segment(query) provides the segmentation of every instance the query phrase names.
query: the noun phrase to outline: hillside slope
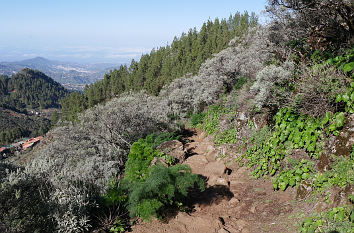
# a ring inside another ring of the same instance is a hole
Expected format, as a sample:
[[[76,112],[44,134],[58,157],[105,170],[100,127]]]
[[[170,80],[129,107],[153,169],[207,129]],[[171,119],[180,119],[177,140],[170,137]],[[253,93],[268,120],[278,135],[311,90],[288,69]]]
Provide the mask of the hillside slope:
[[[59,101],[66,96],[69,92],[63,87],[52,79],[41,72],[28,69],[24,69],[17,73],[13,75],[9,78],[5,76],[1,76],[0,83],[0,94],[1,98],[0,102],[0,106],[10,109],[20,111],[24,111],[27,109],[41,109],[53,107],[57,109],[60,105]]]
[[[41,72],[28,69],[24,69],[10,77],[4,76],[0,76],[0,113],[1,117],[0,124],[0,144],[5,145],[11,143],[15,140],[24,137],[41,135],[47,132],[51,126],[51,122],[50,121],[52,112],[56,109],[60,107],[60,100],[70,93],[65,88],[55,81]],[[43,110],[48,108],[52,108],[50,110],[46,110],[45,114]]]
[[[116,97],[107,92],[109,98],[91,106],[83,104],[88,100],[85,95],[72,95],[68,100],[79,109],[66,109],[73,117],[48,133],[43,143],[30,153],[19,156],[9,164],[0,162],[0,230],[11,232],[52,232],[122,232],[132,230],[138,232],[233,232],[353,232],[354,174],[354,53],[351,40],[352,21],[348,20],[354,11],[351,4],[346,0],[330,1],[313,0],[310,4],[298,1],[269,1],[269,10],[275,14],[274,21],[265,26],[249,28],[242,35],[231,40],[228,47],[215,54],[201,65],[197,74],[175,79],[161,89],[158,96],[151,96],[144,91],[131,93],[125,92]],[[189,128],[199,128],[202,132],[192,136]],[[318,25],[309,25],[308,17],[318,20]],[[332,37],[325,30],[338,32],[341,37]]]

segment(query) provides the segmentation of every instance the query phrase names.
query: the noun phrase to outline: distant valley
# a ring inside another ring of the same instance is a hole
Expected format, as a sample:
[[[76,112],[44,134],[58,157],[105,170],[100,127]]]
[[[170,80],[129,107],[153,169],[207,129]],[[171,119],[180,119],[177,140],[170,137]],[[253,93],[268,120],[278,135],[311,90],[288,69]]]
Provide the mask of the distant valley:
[[[56,81],[62,84],[65,88],[73,90],[82,90],[86,84],[90,84],[94,82],[103,78],[105,74],[114,69],[114,68],[118,68],[120,64],[103,63],[95,64],[85,64],[59,61],[49,60],[40,56],[35,58],[20,61],[10,62],[0,62],[0,75],[5,75],[10,76],[15,73],[19,72],[22,69],[27,67],[27,68],[39,70]]]

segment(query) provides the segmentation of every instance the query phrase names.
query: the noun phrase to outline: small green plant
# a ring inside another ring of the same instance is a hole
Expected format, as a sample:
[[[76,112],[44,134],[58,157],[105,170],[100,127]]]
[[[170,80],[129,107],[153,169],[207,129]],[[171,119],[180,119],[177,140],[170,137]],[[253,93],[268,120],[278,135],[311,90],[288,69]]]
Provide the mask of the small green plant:
[[[280,171],[278,178],[276,178],[273,184],[275,189],[285,190],[289,185],[293,186],[304,180],[308,179],[313,170],[307,162],[301,163],[293,169],[289,170],[284,170],[281,166],[281,161],[294,149],[303,149],[314,159],[318,159],[323,147],[322,141],[324,136],[323,132],[332,133],[335,135],[339,134],[339,129],[344,126],[345,118],[345,113],[337,113],[332,116],[328,111],[323,118],[316,118],[300,115],[287,108],[283,108],[277,112],[274,118],[274,125],[273,132],[265,131],[269,132],[262,136],[263,132],[261,131],[250,138],[250,142],[246,152],[243,156],[247,161],[248,168],[253,168],[252,174],[256,178],[267,175],[274,176]]]
[[[161,154],[161,157],[169,166],[174,165],[178,162],[176,158],[167,154],[163,154],[162,156]]]
[[[206,115],[206,113],[195,113],[197,114],[193,114],[191,118],[191,125],[192,127],[196,127],[200,126],[203,122]]]
[[[350,202],[354,204],[354,195],[352,194],[350,194],[349,197]]]
[[[127,226],[126,225],[122,220],[118,219],[111,228],[110,231],[110,232],[115,233],[121,233],[125,232]]]
[[[354,64],[354,49],[351,49],[347,51],[346,54],[332,58],[327,59],[324,63],[324,64],[328,64],[337,66],[338,68],[339,69],[346,73],[352,73],[353,76]]]
[[[312,178],[312,185],[316,190],[321,191],[329,188],[335,185],[339,186],[340,188],[344,188],[349,185],[353,185],[354,183],[354,160],[350,158],[344,157],[338,157],[332,165],[330,170],[323,173],[319,173],[315,174]]]
[[[206,113],[203,123],[201,128],[206,131],[208,135],[215,134],[219,129],[220,117],[230,112],[230,110],[220,105],[213,105],[211,106],[210,106]]]
[[[219,154],[219,158],[223,159],[226,158],[227,158],[227,154],[221,153]]]
[[[172,164],[175,162],[161,151],[155,150],[157,146],[166,141],[175,140],[181,137],[178,133],[175,132],[171,133],[167,132],[167,133],[156,134],[152,134],[148,135],[145,139],[140,139],[132,144],[126,165],[125,172],[125,176],[132,180],[144,180],[147,176],[149,172],[149,168],[154,157],[162,157]]]
[[[254,122],[250,119],[248,119],[247,125],[248,123],[248,128],[251,129],[255,127],[255,126]]]
[[[354,82],[351,82],[350,87],[347,92],[343,94],[337,95],[336,100],[338,102],[344,102],[345,104],[345,111],[352,114],[353,112],[354,114]]]
[[[239,77],[235,85],[234,84],[234,89],[236,90],[240,90],[243,86],[246,82],[247,84],[248,78],[246,77],[241,77],[243,76]]]
[[[256,179],[264,175],[275,175],[280,168],[280,163],[285,157],[288,150],[297,149],[306,149],[310,156],[317,159],[321,150],[321,146],[318,141],[322,137],[321,130],[328,122],[327,120],[322,122],[318,119],[316,120],[310,117],[300,116],[294,113],[289,109],[284,108],[277,112],[277,113],[274,117],[274,131],[267,137],[257,143],[253,143],[253,146],[249,147],[244,157],[247,159],[249,168],[254,167],[253,174]]]
[[[273,185],[274,189],[280,189],[284,192],[288,186],[293,187],[296,185],[300,184],[302,180],[306,180],[310,177],[310,173],[314,171],[313,164],[313,162],[305,160],[301,160],[295,167],[289,170],[285,170],[281,171],[277,177],[273,180]]]
[[[317,215],[310,217],[306,218],[302,223],[299,230],[301,232],[307,233],[318,232],[351,232],[354,228],[354,213],[353,209],[347,206],[339,206]]]
[[[237,132],[235,128],[234,128],[227,130],[223,131],[220,133],[215,135],[214,140],[215,143],[218,147],[218,145],[227,144],[235,144],[237,141]]]

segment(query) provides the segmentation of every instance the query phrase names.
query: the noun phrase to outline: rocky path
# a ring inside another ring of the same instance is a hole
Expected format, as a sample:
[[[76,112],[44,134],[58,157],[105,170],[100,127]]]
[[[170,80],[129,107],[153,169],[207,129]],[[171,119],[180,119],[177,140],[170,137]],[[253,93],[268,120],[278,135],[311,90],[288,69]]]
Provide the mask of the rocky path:
[[[132,232],[139,232],[150,233],[157,232],[180,233],[190,232],[193,233],[216,233],[281,232],[296,232],[297,230],[292,219],[296,211],[298,211],[294,199],[294,190],[289,189],[285,192],[273,191],[271,181],[259,179],[257,180],[253,179],[245,167],[240,167],[228,158],[223,158],[215,147],[213,142],[212,137],[206,137],[205,133],[197,132],[189,138],[190,142],[184,145],[185,149],[190,156],[186,159],[184,163],[190,165],[194,173],[200,174],[207,179],[207,187],[206,191],[193,197],[194,211],[191,213],[180,212],[165,222],[154,220],[148,223],[140,222],[132,227]]]

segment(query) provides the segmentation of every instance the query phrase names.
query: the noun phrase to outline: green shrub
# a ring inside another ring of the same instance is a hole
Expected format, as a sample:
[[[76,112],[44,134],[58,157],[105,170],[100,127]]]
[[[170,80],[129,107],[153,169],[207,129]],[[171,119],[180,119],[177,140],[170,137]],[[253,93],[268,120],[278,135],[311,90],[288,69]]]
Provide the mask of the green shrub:
[[[139,180],[133,183],[128,177],[125,181],[129,191],[128,207],[131,217],[137,216],[145,220],[151,220],[151,216],[161,217],[167,206],[176,206],[180,203],[184,203],[186,197],[189,189],[194,187],[196,183],[203,192],[204,188],[204,181],[197,175],[191,173],[191,168],[187,165],[178,165],[170,167],[166,167],[161,164],[158,164],[151,167],[149,176],[144,180]]]
[[[159,157],[164,154],[152,148],[151,142],[148,142],[148,140],[140,139],[136,142],[134,142],[130,149],[130,153],[129,153],[127,162],[126,163],[125,173],[125,177],[133,181],[143,180],[147,177],[149,172],[149,168],[154,157]]]
[[[125,177],[126,177],[133,181],[144,180],[147,176],[149,172],[149,168],[154,157],[162,157],[167,159],[172,164],[174,163],[173,159],[161,152],[155,148],[165,141],[175,140],[180,138],[182,136],[175,132],[171,133],[167,132],[167,133],[156,134],[152,134],[148,135],[145,139],[140,139],[132,144],[126,165],[125,172]]]
[[[0,184],[0,229],[5,226],[6,232],[18,233],[35,232],[39,233],[42,232],[44,233],[52,231],[56,224],[53,218],[51,218],[51,211],[53,207],[50,205],[49,198],[49,194],[51,190],[51,186],[43,179],[23,174],[20,175],[12,173],[9,178]]]

